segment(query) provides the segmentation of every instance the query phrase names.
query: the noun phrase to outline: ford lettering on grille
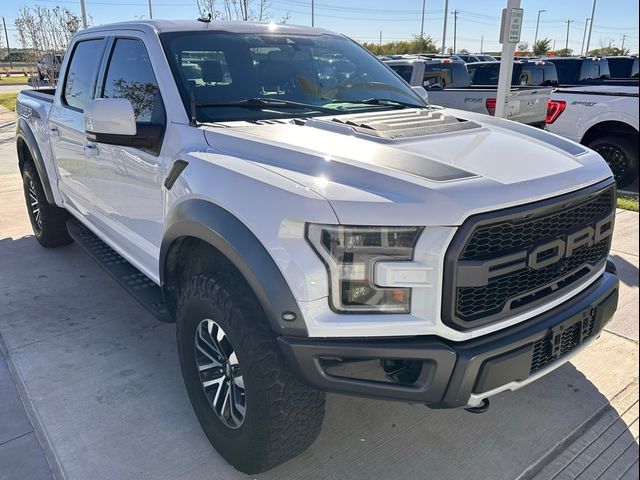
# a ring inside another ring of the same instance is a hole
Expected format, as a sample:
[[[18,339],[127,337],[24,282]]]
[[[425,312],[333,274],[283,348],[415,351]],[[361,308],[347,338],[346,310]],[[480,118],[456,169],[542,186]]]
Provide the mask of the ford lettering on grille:
[[[615,186],[612,179],[595,186],[553,199],[498,211],[479,214],[468,218],[459,229],[448,248],[445,259],[442,317],[444,323],[460,331],[489,323],[496,322],[533,309],[589,281],[604,267],[610,246],[615,218]]]
[[[554,240],[539,244],[530,249],[485,261],[461,261],[458,265],[458,287],[479,287],[488,285],[491,279],[527,268],[540,269],[572,256],[582,247],[590,247],[612,235],[615,215],[613,213],[606,218],[590,226],[569,234],[564,238],[558,238]]]

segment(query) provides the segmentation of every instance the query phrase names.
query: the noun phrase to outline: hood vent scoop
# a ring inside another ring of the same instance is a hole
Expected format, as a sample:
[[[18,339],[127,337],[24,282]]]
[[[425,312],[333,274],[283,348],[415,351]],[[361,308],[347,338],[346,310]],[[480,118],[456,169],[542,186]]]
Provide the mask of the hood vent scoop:
[[[471,121],[460,119],[450,115],[445,115],[442,111],[422,109],[408,109],[399,111],[348,115],[344,115],[332,118],[331,121],[351,127],[359,133],[387,139],[396,139],[407,138],[466,130],[480,127],[481,126]]]

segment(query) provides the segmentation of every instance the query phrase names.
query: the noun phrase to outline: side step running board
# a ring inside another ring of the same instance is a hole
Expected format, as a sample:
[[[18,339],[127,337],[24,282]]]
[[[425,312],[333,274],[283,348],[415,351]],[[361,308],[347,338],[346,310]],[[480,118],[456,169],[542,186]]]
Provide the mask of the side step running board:
[[[92,232],[75,219],[67,220],[67,226],[70,236],[115,280],[153,315],[158,319],[164,322],[172,322],[172,321],[162,295],[161,288],[100,239]]]

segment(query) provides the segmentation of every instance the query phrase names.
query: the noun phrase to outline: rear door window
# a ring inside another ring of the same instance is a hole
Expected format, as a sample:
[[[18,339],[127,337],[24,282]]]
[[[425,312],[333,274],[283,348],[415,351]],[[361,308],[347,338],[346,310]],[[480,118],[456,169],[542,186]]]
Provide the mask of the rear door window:
[[[105,46],[105,39],[94,39],[78,42],[75,46],[66,77],[62,96],[63,104],[78,110],[83,111],[86,105],[93,97],[96,79]]]
[[[441,63],[425,63],[425,71],[423,81],[423,87],[427,89],[437,89],[452,88],[454,80],[453,75],[452,63]]]
[[[412,76],[414,67],[411,65],[389,65],[391,69],[395,71],[399,75],[408,83],[410,83]]]

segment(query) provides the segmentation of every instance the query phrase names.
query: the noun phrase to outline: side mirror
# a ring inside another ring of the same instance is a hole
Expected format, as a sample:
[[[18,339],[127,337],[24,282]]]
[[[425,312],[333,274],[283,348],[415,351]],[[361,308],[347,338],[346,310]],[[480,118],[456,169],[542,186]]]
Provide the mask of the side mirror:
[[[146,123],[137,123],[132,105],[128,99],[120,98],[102,98],[92,100],[85,108],[84,114],[85,130],[87,139],[92,142],[138,148],[149,152],[155,155],[159,154],[161,148],[164,131],[164,124]]]
[[[85,108],[84,115],[85,130],[88,139],[94,141],[104,143],[109,143],[103,141],[105,136],[134,136],[137,132],[136,120],[131,102],[123,98],[101,98],[92,100]]]
[[[412,90],[423,100],[424,100],[426,104],[429,104],[429,96],[427,90],[422,86],[411,86]]]

